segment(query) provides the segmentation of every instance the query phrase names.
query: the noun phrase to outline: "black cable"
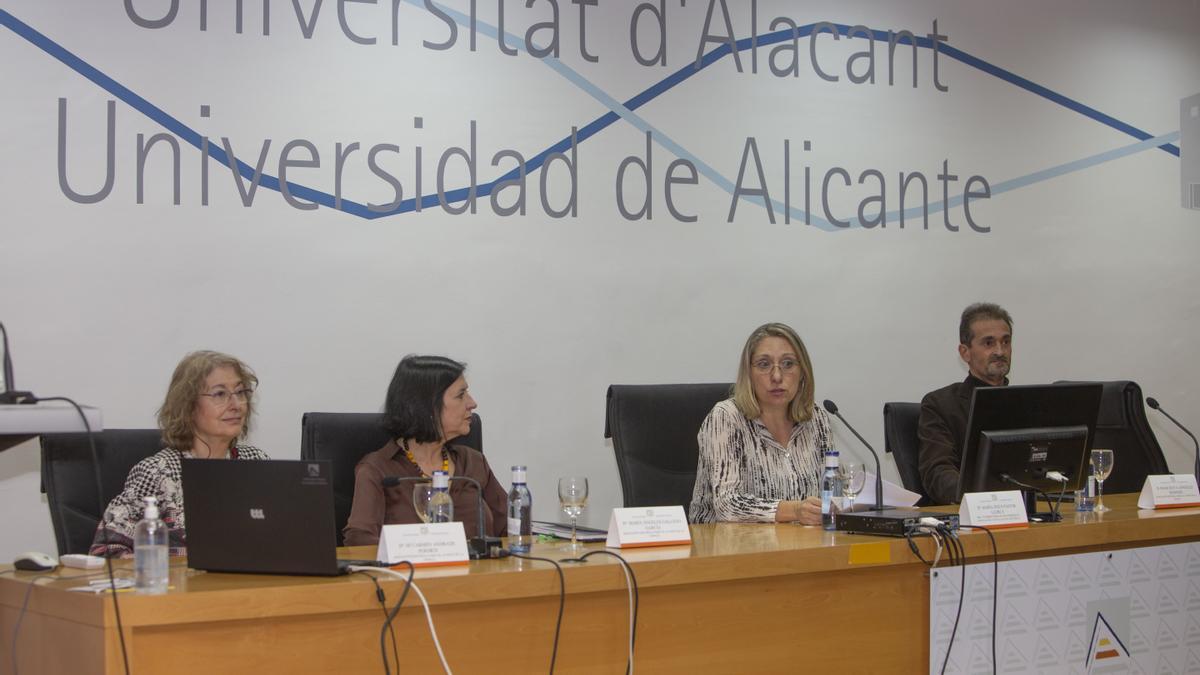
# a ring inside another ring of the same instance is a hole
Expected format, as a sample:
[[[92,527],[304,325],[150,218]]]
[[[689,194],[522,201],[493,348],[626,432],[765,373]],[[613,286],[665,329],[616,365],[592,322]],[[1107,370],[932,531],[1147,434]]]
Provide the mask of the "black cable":
[[[961,528],[982,530],[987,534],[991,542],[993,555],[993,597],[992,620],[992,653],[993,673],[997,672],[998,666],[996,656],[996,634],[997,628],[996,623],[997,615],[998,593],[998,550],[997,543],[993,534],[989,528],[982,526],[970,526],[962,525]]]
[[[1060,485],[1060,490],[1056,500],[1052,500],[1047,492],[1041,492],[1051,511],[1053,523],[1061,520],[1061,503],[1065,497],[1066,481],[1057,481]]]
[[[618,554],[605,550],[595,550],[587,553],[577,558],[569,558],[560,560],[560,562],[576,562],[583,563],[590,557],[594,555],[607,555],[617,559],[628,574],[632,586],[633,600],[633,619],[631,627],[630,651],[634,650],[636,643],[636,631],[638,611],[640,599],[636,576],[627,561]],[[632,671],[632,654],[630,654],[626,671],[627,675]]]
[[[367,577],[373,582],[376,592],[376,598],[380,605],[383,614],[386,622],[388,611],[386,600],[386,595],[377,577],[364,570],[354,570],[354,574],[361,574]],[[399,670],[399,664],[398,647],[394,627],[389,626],[391,639],[393,650],[393,656],[396,663],[397,673]],[[385,672],[388,669],[386,651],[383,651],[382,655],[385,665]]]
[[[956,615],[942,667],[940,672],[944,675],[953,645],[962,610],[963,600],[965,593],[965,577],[966,569],[964,565],[961,569],[960,593]]]
[[[94,478],[96,482],[99,511],[102,522],[107,506],[103,501],[104,495],[103,484],[100,471],[100,462],[94,439],[94,434],[80,405],[68,397],[56,396],[39,398],[39,402],[58,401],[69,403],[75,409],[82,421],[87,434],[91,454]],[[117,632],[119,639],[125,675],[130,673],[127,650],[124,636],[121,616],[111,557],[108,553],[108,546],[110,542],[108,529],[101,526],[105,555],[107,573],[109,578],[112,595]]]
[[[1060,491],[1057,502],[1053,505],[1052,510],[1056,521],[1062,520],[1060,514],[1062,502],[1065,496],[1066,482],[1060,482]]]
[[[943,527],[938,527],[937,529],[944,543],[950,562],[950,566],[959,566],[962,562],[958,549],[955,542],[952,538],[947,530]]]
[[[558,574],[560,587],[560,601],[555,630],[549,673],[553,675],[556,662],[556,658],[559,641],[563,615],[565,606],[565,578],[561,565],[552,559],[527,555],[522,555],[510,552],[510,556],[527,560],[548,562],[554,566]]]
[[[947,538],[955,549],[958,555],[958,563],[963,569],[963,573],[965,574],[967,564],[964,546],[958,538],[956,533],[951,531],[947,530]],[[965,588],[961,588],[962,591],[965,595]]]
[[[914,527],[905,533],[905,537],[912,552],[922,563],[931,568],[933,565],[932,561],[927,560],[924,558],[914,540],[913,535],[916,531]]]
[[[386,636],[391,630],[392,622],[402,606],[412,586],[413,578],[415,574],[415,567],[410,561],[401,561],[395,565],[407,565],[409,569],[409,574],[406,580],[404,589],[399,599],[393,608],[387,614],[380,633],[380,647],[386,675],[391,675],[386,653]],[[397,673],[399,673],[399,664],[397,661]]]
[[[1052,517],[1057,517],[1058,513],[1053,507],[1053,503],[1048,493],[1038,487],[1024,483],[1006,474],[1001,474],[1001,480],[1012,484],[1019,487],[1024,490],[1028,490],[1033,492],[1037,495],[1041,496],[1051,509]],[[1035,496],[1034,505],[1036,512],[1036,498]],[[1065,491],[1065,483],[1063,487]]]

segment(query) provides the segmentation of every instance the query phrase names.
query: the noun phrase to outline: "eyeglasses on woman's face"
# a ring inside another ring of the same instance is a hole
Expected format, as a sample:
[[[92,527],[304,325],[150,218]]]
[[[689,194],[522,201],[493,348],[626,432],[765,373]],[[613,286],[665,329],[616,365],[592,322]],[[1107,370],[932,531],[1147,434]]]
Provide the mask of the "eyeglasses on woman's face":
[[[756,372],[764,375],[772,372],[777,368],[784,374],[792,374],[796,372],[799,366],[799,362],[789,357],[782,358],[778,361],[774,361],[769,358],[763,357],[752,361],[752,366]]]
[[[245,404],[249,402],[253,393],[253,389],[247,387],[243,387],[232,391],[224,388],[220,388],[200,395],[208,398],[213,404],[219,408],[223,408],[228,406],[235,400],[241,404]]]

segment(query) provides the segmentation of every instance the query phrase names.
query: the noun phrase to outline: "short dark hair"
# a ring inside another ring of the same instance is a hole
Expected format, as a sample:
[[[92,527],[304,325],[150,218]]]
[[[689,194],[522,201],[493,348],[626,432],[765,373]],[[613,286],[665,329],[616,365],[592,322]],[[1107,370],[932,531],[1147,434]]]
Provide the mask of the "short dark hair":
[[[974,337],[970,327],[973,323],[980,320],[1001,320],[1005,321],[1011,333],[1013,322],[1008,312],[997,304],[985,302],[978,302],[970,305],[964,309],[960,320],[959,333],[960,343],[969,346]]]
[[[465,371],[465,364],[440,356],[410,355],[404,357],[397,366],[387,391],[381,425],[392,439],[409,439],[419,443],[431,443],[444,439],[440,418],[443,407],[443,396],[446,391]]]

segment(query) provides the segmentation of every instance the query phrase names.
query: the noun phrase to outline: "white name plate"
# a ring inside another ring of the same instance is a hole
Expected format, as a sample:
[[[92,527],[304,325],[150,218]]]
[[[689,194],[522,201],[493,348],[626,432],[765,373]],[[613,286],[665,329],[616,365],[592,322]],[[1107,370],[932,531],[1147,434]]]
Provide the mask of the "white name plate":
[[[614,508],[609,522],[606,547],[617,548],[679,545],[692,543],[684,507],[677,506]]]
[[[390,565],[407,561],[418,567],[465,564],[469,561],[464,528],[461,522],[423,524],[390,524],[382,527],[377,553],[377,559]]]
[[[1138,499],[1138,508],[1145,509],[1178,508],[1200,506],[1200,495],[1195,476],[1190,474],[1177,474],[1173,475],[1148,475]]]
[[[960,524],[996,528],[1024,526],[1029,524],[1023,498],[1019,490],[1009,491],[966,493],[960,507]]]

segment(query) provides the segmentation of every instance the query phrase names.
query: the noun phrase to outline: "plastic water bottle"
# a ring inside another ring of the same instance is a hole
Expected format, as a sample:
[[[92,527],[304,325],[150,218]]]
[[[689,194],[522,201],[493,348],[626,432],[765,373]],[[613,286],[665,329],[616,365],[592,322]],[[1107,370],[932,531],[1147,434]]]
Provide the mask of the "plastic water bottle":
[[[821,481],[821,495],[822,523],[823,529],[832,531],[836,529],[836,511],[841,508],[842,498],[842,484],[838,474],[839,466],[839,456],[837,451],[830,449],[825,456],[825,466]]]
[[[1090,512],[1094,511],[1096,495],[1096,482],[1093,468],[1089,461],[1088,468],[1088,473],[1086,482],[1081,490],[1077,491],[1076,512]]]
[[[532,542],[531,507],[532,503],[531,494],[526,483],[526,466],[512,466],[512,486],[508,494],[507,519],[507,527],[511,552],[525,554],[529,552]]]
[[[169,561],[168,532],[166,524],[161,520],[156,497],[144,497],[146,504],[143,519],[137,523],[134,535],[135,579],[136,591],[141,594],[163,594],[167,592],[169,579],[168,566]]]
[[[432,473],[432,481],[433,492],[429,500],[427,508],[427,523],[445,523],[453,521],[453,502],[449,494],[449,476],[447,472],[439,470]]]

